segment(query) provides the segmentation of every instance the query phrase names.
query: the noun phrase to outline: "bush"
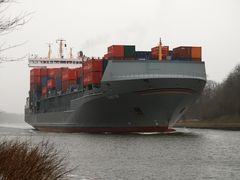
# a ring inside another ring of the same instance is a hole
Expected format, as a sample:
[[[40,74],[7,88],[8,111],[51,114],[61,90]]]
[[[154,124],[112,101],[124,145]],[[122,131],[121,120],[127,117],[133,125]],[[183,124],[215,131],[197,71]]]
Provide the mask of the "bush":
[[[66,170],[66,166],[65,159],[60,156],[60,152],[54,148],[54,145],[49,143],[48,141],[40,143],[36,145],[31,145],[28,141],[22,142],[15,140],[10,141],[4,140],[0,144],[0,179],[7,180],[50,180],[65,179],[66,175],[69,171]]]

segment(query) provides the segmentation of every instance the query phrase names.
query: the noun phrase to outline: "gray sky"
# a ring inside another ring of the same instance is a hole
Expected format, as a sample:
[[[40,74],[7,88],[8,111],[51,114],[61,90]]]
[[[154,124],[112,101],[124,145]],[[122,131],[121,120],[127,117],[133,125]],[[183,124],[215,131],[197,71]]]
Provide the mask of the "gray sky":
[[[205,61],[207,74],[209,79],[221,82],[227,75],[240,61],[239,49],[240,45],[240,0],[122,0],[70,0],[66,1],[62,0],[18,0],[19,3],[12,4],[5,14],[12,17],[23,12],[34,12],[31,21],[17,31],[0,37],[0,42],[6,42],[6,46],[27,41],[25,45],[10,50],[0,55],[6,55],[10,57],[21,57],[27,54],[38,54],[42,56],[47,56],[47,43],[51,42],[56,47],[55,40],[61,37],[67,40],[67,44],[72,47],[74,51],[83,50],[88,56],[101,56],[105,53],[108,46],[114,44],[135,44],[138,50],[148,50],[157,44],[160,36],[161,36],[164,45],[168,45],[172,48],[182,45],[194,45],[203,47],[203,60]],[[0,109],[9,112],[23,113],[26,98],[28,94],[29,86],[29,69],[27,66],[27,61],[6,64],[0,64]]]

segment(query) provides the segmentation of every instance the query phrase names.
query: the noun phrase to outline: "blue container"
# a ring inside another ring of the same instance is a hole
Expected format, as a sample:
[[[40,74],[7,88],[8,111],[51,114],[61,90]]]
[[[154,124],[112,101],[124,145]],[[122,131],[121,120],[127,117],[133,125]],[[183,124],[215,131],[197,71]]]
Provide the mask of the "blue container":
[[[124,57],[127,58],[135,58],[135,45],[124,45]]]
[[[31,93],[33,97],[37,98],[37,99],[41,97],[41,92],[42,94],[41,89],[34,89]]]
[[[149,51],[136,51],[135,55],[136,53],[136,58],[140,60],[147,60],[151,59],[151,52]]]
[[[103,73],[104,73],[106,68],[108,64],[108,60],[103,60],[103,64],[102,62],[103,68]]]
[[[62,81],[61,77],[57,77],[56,80],[56,90],[60,91],[62,88]]]
[[[41,84],[43,87],[47,86],[47,81],[50,79],[47,77],[42,77],[41,80]]]

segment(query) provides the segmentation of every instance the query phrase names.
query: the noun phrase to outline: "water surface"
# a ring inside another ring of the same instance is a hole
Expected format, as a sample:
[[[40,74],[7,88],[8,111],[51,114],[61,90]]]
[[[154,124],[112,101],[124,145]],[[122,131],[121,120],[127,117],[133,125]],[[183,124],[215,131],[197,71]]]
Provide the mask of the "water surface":
[[[206,179],[239,179],[240,175],[240,143],[239,139],[240,135],[239,131],[208,130],[188,129],[177,129],[177,132],[172,134],[87,134],[81,133],[77,134],[55,133],[46,133],[35,131],[27,126],[15,126],[10,128],[5,125],[5,127],[0,127],[0,136],[11,139],[19,138],[23,140],[32,140],[35,144],[43,140],[48,140],[55,143],[57,149],[61,150],[67,158],[70,167],[77,167],[75,171],[68,176],[69,179],[84,179],[88,180],[103,179],[109,179],[113,180],[128,179],[177,179],[181,180]]]

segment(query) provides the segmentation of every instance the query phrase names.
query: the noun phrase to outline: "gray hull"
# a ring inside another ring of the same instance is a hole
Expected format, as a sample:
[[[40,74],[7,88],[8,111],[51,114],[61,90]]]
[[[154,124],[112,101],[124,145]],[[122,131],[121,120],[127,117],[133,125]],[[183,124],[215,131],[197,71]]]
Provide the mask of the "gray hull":
[[[181,116],[188,108],[200,95],[205,85],[206,79],[204,63],[171,61],[167,62],[149,61],[109,61],[108,65],[104,73],[100,89],[84,92],[76,92],[71,94],[44,99],[41,103],[41,108],[39,112],[32,112],[28,109],[25,110],[25,121],[37,129],[45,131],[76,132],[142,132],[165,131],[170,127],[174,125]]]

